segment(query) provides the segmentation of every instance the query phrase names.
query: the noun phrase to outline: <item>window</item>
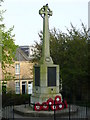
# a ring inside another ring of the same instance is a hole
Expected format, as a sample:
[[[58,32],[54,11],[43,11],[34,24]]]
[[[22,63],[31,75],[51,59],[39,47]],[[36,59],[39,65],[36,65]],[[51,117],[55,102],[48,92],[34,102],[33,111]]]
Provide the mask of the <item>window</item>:
[[[19,94],[20,89],[19,88],[19,82],[16,82],[15,85],[16,90],[15,88],[16,91],[16,94]]]
[[[6,85],[3,85],[2,88],[2,93],[6,94]]]
[[[6,94],[7,92],[7,83],[3,81],[2,84],[2,93]]]
[[[28,94],[32,94],[32,84],[29,80],[28,85]]]
[[[18,62],[15,66],[15,74],[20,74],[20,64]]]

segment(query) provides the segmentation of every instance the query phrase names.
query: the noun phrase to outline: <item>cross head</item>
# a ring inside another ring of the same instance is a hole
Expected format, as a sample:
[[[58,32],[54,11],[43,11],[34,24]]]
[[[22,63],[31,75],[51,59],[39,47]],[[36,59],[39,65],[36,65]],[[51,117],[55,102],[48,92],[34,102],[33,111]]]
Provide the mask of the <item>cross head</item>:
[[[39,11],[39,13],[43,19],[45,16],[49,16],[47,17],[52,16],[52,12],[48,6],[48,4],[46,4],[46,5],[42,7]]]

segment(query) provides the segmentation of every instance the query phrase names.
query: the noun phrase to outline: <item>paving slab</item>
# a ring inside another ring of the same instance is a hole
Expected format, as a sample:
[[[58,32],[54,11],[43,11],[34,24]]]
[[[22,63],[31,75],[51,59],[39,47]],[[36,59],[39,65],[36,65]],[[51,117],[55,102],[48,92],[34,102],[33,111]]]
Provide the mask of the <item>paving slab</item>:
[[[47,116],[52,117],[53,117],[54,114],[54,111],[37,111],[33,110],[33,108],[32,108],[28,105],[16,105],[18,106],[14,106],[14,112],[21,115],[25,116],[36,117],[49,117]],[[59,110],[55,111],[55,114],[58,116],[64,115],[68,115],[69,113],[69,108],[61,110]],[[77,112],[77,107],[75,106],[73,107],[71,107],[70,112],[72,114],[76,112]]]

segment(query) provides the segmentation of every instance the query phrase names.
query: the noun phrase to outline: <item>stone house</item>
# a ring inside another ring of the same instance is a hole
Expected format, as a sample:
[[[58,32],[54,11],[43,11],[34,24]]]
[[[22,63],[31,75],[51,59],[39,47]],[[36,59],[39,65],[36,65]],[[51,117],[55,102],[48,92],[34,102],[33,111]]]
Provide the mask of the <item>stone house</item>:
[[[7,71],[11,73],[12,76],[14,76],[14,78],[9,80],[9,78],[6,83],[7,84],[5,84],[2,86],[6,88],[6,90],[7,94],[9,92],[15,92],[17,94],[27,94],[25,93],[30,94],[32,94],[33,78],[33,67],[34,63],[32,63],[33,53],[33,47],[29,46],[21,46],[17,48],[16,53],[16,61],[15,59],[13,66],[12,64],[12,68],[11,66],[7,67]],[[4,77],[2,74],[2,79],[3,81]]]

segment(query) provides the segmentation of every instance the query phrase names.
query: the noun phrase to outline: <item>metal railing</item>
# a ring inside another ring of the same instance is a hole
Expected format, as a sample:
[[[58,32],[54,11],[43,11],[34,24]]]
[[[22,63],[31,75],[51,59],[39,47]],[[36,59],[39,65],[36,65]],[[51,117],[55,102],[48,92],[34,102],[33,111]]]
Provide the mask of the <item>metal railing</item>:
[[[79,102],[74,103],[70,104],[72,103],[69,103],[67,108],[65,110],[65,108],[62,110],[55,110],[55,108],[57,104],[56,104],[54,100],[54,108],[53,112],[51,109],[48,109],[47,112],[48,113],[52,111],[52,118],[50,115],[49,117],[49,113],[47,116],[43,116],[42,117],[43,120],[47,117],[47,119],[45,120],[52,120],[53,117],[53,119],[54,120],[65,120],[63,119],[68,120],[72,120],[74,119],[79,120],[81,119],[86,120],[90,119],[90,108],[88,107],[86,102],[85,102],[81,104],[77,103]],[[14,113],[15,113],[14,108],[14,102],[15,100],[13,99],[11,99],[6,102],[8,103],[6,103],[2,106],[3,108],[2,117],[7,119],[11,118],[13,119],[15,118]],[[35,111],[35,104],[30,102],[30,99],[24,103],[24,109],[28,109],[27,108],[29,109],[30,106],[32,106],[32,111]],[[34,116],[34,120],[40,120],[41,117],[39,117],[35,119],[34,115],[33,118]],[[37,114],[41,112],[38,112],[36,111]],[[45,111],[43,110],[42,110],[40,111]],[[50,108],[50,104],[49,107]]]
[[[2,105],[2,119],[10,119],[8,118],[14,119],[14,100],[13,99],[9,99],[6,103]]]

